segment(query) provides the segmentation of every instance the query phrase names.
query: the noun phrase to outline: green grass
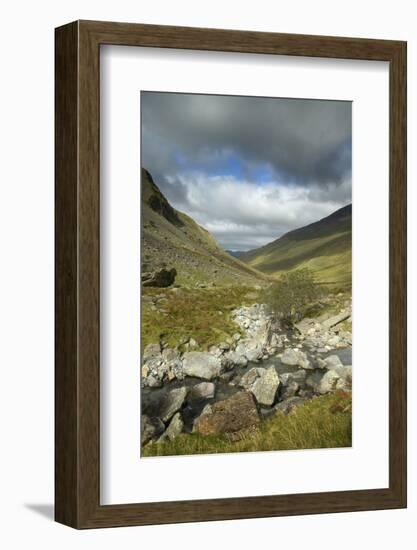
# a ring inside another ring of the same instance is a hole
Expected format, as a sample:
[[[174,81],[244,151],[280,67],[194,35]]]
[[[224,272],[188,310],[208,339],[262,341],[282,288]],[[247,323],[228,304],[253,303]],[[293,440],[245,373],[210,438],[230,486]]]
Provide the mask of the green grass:
[[[236,308],[254,303],[257,298],[257,294],[251,287],[233,287],[191,288],[182,287],[175,289],[143,288],[142,313],[142,346],[164,340],[171,347],[178,346],[185,338],[190,337],[194,338],[202,349],[206,349],[211,345],[230,340],[233,334],[240,331],[238,326],[231,318],[231,311]]]
[[[315,318],[320,317],[326,314],[335,315],[339,313],[344,305],[345,301],[351,300],[351,292],[339,288],[328,295],[327,300],[320,301],[312,306],[307,311],[305,316],[309,318]],[[321,305],[319,306],[319,302]]]
[[[262,247],[244,254],[241,259],[259,271],[272,275],[277,276],[287,272],[303,268],[310,268],[314,273],[317,281],[328,284],[341,284],[347,287],[351,287],[351,217],[350,213],[340,214],[336,213],[311,225],[290,232],[278,239]]]
[[[162,456],[263,451],[350,447],[352,443],[352,426],[351,421],[352,409],[351,392],[339,392],[315,398],[310,400],[287,416],[280,412],[271,418],[263,421],[259,430],[248,434],[239,441],[231,442],[226,435],[203,436],[198,434],[182,434],[172,441],[167,441],[149,444],[143,448],[143,456]]]

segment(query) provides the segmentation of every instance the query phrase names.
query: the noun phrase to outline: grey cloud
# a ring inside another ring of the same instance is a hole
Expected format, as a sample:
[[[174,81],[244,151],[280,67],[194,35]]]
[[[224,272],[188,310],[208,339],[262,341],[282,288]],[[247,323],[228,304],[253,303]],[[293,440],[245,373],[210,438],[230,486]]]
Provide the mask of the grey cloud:
[[[143,164],[151,170],[155,168],[164,173],[178,169],[175,157],[180,154],[186,163],[203,165],[210,169],[216,166],[226,152],[235,152],[242,160],[242,167],[247,178],[261,165],[267,165],[277,177],[284,177],[286,181],[301,182],[311,179],[321,183],[339,181],[350,171],[351,131],[351,102],[245,97],[142,92],[142,108]]]
[[[149,169],[160,188],[175,207],[187,213],[212,232],[224,248],[244,250],[260,246],[277,238],[288,231],[312,222],[351,202],[351,102],[254,98],[142,92],[141,112],[142,116],[142,165]],[[267,175],[263,181],[259,175],[263,173]]]

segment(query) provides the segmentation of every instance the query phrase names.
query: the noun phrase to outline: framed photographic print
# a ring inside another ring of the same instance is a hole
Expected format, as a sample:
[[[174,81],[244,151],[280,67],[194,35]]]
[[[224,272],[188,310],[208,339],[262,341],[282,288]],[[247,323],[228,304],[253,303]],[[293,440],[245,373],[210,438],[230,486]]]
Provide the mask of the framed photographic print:
[[[56,30],[56,520],[75,529],[396,508],[406,507],[406,42],[84,21],[76,21]]]

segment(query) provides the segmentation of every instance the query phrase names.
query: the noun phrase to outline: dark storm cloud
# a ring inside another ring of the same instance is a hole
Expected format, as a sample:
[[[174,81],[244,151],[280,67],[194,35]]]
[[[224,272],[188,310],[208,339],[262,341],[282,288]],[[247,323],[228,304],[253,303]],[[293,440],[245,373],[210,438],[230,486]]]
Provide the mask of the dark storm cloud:
[[[142,132],[142,165],[149,169],[158,185],[176,207],[185,211],[213,232],[223,245],[232,248],[257,246],[275,238],[289,230],[314,220],[349,202],[351,193],[351,102],[343,102],[181,94],[142,92],[141,98]],[[249,201],[244,200],[243,192]]]
[[[242,170],[248,178],[255,173],[257,166],[265,164],[270,166],[275,175],[293,181],[314,180],[318,182],[338,181],[350,170],[351,104],[346,102],[200,95],[145,92],[142,96],[143,159],[144,165],[157,166],[162,172],[188,166],[193,167],[203,166],[214,170],[229,154],[234,153],[242,159]]]

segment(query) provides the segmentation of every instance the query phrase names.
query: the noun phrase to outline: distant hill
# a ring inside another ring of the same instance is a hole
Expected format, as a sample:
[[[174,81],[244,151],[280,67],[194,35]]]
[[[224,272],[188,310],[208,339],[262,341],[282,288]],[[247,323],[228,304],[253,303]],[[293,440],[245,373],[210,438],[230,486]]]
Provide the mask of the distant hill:
[[[162,266],[170,268],[174,267],[177,271],[177,282],[186,285],[209,284],[213,283],[217,285],[240,284],[254,284],[266,279],[265,275],[232,257],[223,250],[212,235],[190,217],[172,207],[160,190],[147,170],[142,169],[141,186],[142,246],[142,271],[151,271]]]
[[[245,251],[231,250],[226,250],[227,253],[233,257],[238,258],[239,258],[246,253]]]
[[[262,247],[247,252],[241,255],[240,259],[252,267],[265,273],[274,275],[304,267],[310,268],[315,274],[318,281],[325,283],[334,283],[351,286],[352,205],[347,205],[328,216],[318,221],[287,233],[278,239]]]

